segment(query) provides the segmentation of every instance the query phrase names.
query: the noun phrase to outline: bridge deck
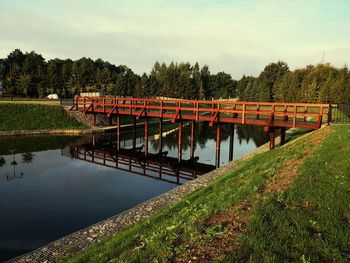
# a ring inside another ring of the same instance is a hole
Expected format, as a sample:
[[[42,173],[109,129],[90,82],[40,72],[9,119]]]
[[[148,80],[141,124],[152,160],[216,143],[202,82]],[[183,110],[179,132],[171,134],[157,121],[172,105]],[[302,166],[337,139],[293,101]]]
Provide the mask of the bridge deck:
[[[215,123],[227,123],[248,124],[265,126],[267,132],[272,127],[283,127],[288,128],[295,127],[307,129],[318,129],[327,117],[329,105],[325,104],[291,103],[248,102],[244,102],[217,100],[208,101],[206,100],[182,100],[131,98],[88,97],[76,96],[71,110],[78,110],[88,114],[105,114],[109,116],[117,115],[132,116],[139,118],[165,118],[170,119],[174,122],[180,120],[191,120],[209,122],[211,126]]]

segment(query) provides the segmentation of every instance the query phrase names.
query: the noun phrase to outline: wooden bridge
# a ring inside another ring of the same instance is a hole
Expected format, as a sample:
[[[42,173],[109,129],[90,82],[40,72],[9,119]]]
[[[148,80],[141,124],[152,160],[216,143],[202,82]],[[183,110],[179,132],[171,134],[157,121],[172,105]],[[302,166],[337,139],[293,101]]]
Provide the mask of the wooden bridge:
[[[257,125],[264,126],[264,130],[270,134],[270,149],[275,148],[276,129],[280,129],[281,145],[285,144],[285,135],[286,129],[295,127],[305,129],[319,129],[323,122],[327,120],[329,113],[329,104],[289,103],[248,102],[225,100],[191,100],[130,98],[96,97],[86,97],[76,96],[73,101],[73,105],[70,110],[78,110],[86,114],[91,114],[93,123],[95,123],[97,114],[103,114],[110,118],[110,122],[112,122],[112,117],[117,115],[117,136],[120,136],[120,116],[133,116],[134,127],[136,123],[136,119],[144,119],[145,156],[148,154],[148,118],[160,118],[160,133],[162,130],[162,119],[169,119],[173,122],[179,122],[179,150],[178,159],[181,160],[182,152],[182,125],[183,121],[191,121],[191,158],[193,158],[192,146],[194,133],[194,122],[199,121],[208,122],[210,126],[215,125],[217,134],[216,143],[216,166],[219,166],[220,156],[220,127],[223,123],[231,125],[230,139],[229,160],[233,160],[233,136],[235,124],[248,125]]]

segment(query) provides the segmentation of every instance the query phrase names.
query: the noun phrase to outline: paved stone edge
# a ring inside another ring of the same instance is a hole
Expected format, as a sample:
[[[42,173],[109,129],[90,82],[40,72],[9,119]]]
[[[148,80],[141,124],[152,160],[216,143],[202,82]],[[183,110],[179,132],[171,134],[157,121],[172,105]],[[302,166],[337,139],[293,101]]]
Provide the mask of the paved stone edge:
[[[170,205],[174,204],[190,193],[200,188],[206,187],[212,181],[216,178],[233,171],[244,161],[257,154],[268,151],[269,145],[265,144],[256,149],[252,152],[240,158],[195,179],[175,188],[152,199],[146,201],[140,204],[135,207],[102,221],[64,237],[22,256],[17,257],[9,261],[18,263],[29,262],[33,263],[40,262],[59,262],[72,255],[87,248],[91,245],[101,242],[104,238],[109,237],[115,234],[119,231],[139,221],[147,218],[157,211]]]
[[[53,135],[57,134],[66,135],[72,135],[87,134],[92,133],[100,131],[96,129],[89,129],[77,130],[73,129],[69,130],[64,130],[56,129],[58,130],[53,130],[47,129],[49,130],[31,130],[11,131],[2,131],[0,132],[0,136],[17,136],[36,135]]]

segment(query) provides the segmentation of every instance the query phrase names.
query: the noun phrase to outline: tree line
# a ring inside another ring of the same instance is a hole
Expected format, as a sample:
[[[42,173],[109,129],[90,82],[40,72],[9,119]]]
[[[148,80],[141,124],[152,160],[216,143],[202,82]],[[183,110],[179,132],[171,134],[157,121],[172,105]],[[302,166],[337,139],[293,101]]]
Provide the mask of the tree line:
[[[208,66],[200,67],[197,62],[194,66],[189,63],[172,63],[168,64],[156,62],[149,75],[145,73],[140,76],[134,73],[131,69],[124,65],[116,66],[101,59],[94,60],[84,57],[78,60],[64,59],[53,59],[46,62],[43,56],[34,52],[24,53],[20,49],[16,49],[4,59],[0,60],[0,79],[5,93],[11,96],[37,97],[42,98],[49,94],[56,93],[61,97],[71,97],[82,92],[94,92],[101,91],[105,94],[119,96],[150,97],[158,96],[193,99],[203,99],[225,97],[235,97],[235,90],[236,82],[229,74],[222,72],[215,74],[210,74]]]
[[[64,59],[53,59],[46,61],[43,56],[34,52],[24,53],[19,49],[15,49],[5,58],[0,60],[0,79],[3,88],[3,92],[9,96],[19,96],[43,98],[49,94],[56,93],[61,97],[71,97],[82,92],[92,92],[101,91],[107,95],[121,96],[148,97],[162,96],[167,97],[193,99],[201,99],[236,98],[246,101],[274,101],[297,102],[350,102],[350,73],[348,67],[337,68],[329,64],[312,65],[291,71],[286,63],[280,61],[267,65],[258,77],[244,76],[239,80],[234,80],[231,75],[224,72],[212,74],[207,65],[200,67],[198,63],[193,64],[187,63],[173,63],[168,64],[156,62],[150,72],[139,75],[134,73],[131,69],[124,65],[117,66],[101,59],[94,60],[84,57],[78,60]]]
[[[322,63],[315,66],[311,65],[291,71],[286,63],[280,62],[268,64],[258,77],[248,76],[243,76],[237,83],[237,94],[240,100],[245,101],[264,101],[287,102],[322,103],[332,102],[337,103],[350,103],[350,72],[346,65],[341,68],[337,68],[327,63]]]

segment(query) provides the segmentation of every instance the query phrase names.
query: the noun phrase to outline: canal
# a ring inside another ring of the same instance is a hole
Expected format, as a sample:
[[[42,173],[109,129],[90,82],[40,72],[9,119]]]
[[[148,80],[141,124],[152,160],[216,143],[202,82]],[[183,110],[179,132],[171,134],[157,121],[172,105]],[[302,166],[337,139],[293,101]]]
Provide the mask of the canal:
[[[122,129],[120,139],[120,151],[116,150],[116,133],[81,136],[57,136],[3,137],[0,141],[0,262],[7,260],[28,252],[66,235],[129,209],[144,201],[170,190],[215,168],[216,129],[204,123],[196,123],[194,150],[194,158],[190,160],[190,126],[184,123],[182,153],[182,161],[178,163],[177,124],[164,124],[162,150],[160,147],[157,123],[150,123],[148,146],[149,154],[146,158],[143,152],[144,146],[143,127],[136,130],[136,140],[129,129]],[[262,127],[236,125],[234,136],[234,160],[251,151],[269,140],[263,131]],[[229,128],[222,124],[221,137],[221,154],[220,165],[227,163],[229,159],[228,153],[230,137]]]

